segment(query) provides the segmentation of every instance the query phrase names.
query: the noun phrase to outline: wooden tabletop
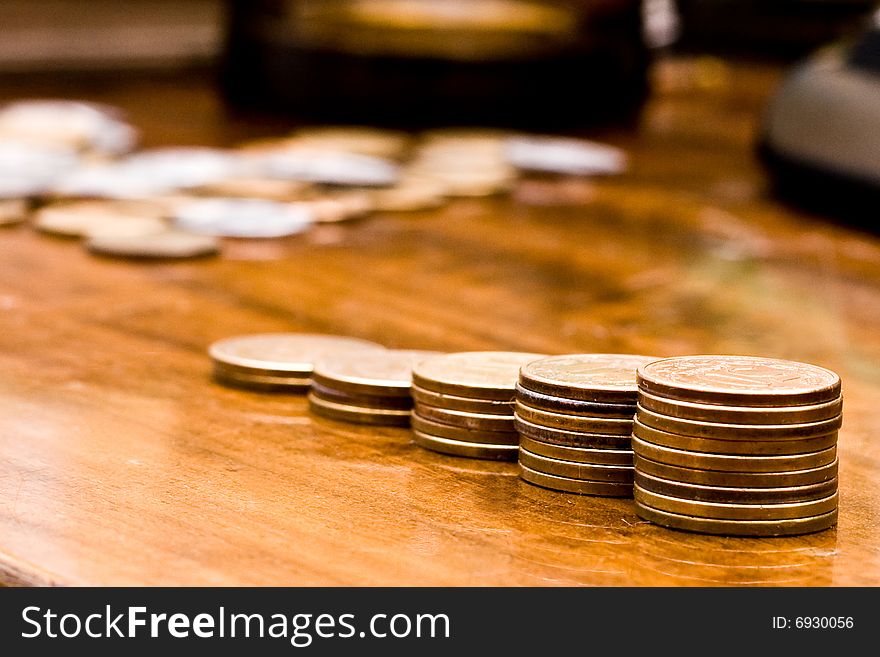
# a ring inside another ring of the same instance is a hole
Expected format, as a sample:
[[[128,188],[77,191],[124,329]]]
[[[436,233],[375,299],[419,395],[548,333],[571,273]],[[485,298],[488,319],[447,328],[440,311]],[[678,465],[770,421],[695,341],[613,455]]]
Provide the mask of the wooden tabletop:
[[[354,224],[324,226],[285,241],[230,244],[220,259],[146,264],[91,257],[76,243],[42,236],[25,225],[0,231],[0,579],[11,584],[160,585],[880,585],[880,239],[787,209],[770,198],[752,147],[761,108],[779,75],[775,69],[672,60],[657,69],[657,90],[637,127],[595,133],[632,153],[630,173],[602,181],[527,181],[509,198],[457,201],[437,212],[374,216]],[[789,539],[733,539],[679,533],[639,521],[631,500],[582,497],[537,488],[518,480],[515,465],[445,457],[417,448],[406,430],[365,428],[312,417],[300,397],[270,396],[227,389],[211,382],[207,344],[229,335],[273,331],[327,332],[375,340],[392,347],[444,350],[505,349],[548,353],[593,352],[755,354],[809,361],[834,369],[844,379],[845,421],[840,437],[840,523],[835,530]],[[144,130],[145,144],[229,144],[286,128],[285,122],[229,117],[205,78],[136,78],[69,82],[30,80],[3,85],[3,96],[79,96],[121,105]]]

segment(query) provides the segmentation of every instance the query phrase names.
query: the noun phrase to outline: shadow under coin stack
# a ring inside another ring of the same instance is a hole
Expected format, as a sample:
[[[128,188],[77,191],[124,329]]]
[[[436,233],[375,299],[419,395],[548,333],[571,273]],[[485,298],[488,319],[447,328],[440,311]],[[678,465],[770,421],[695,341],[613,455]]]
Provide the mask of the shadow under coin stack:
[[[483,459],[516,460],[518,448],[518,435],[514,426],[513,403],[517,378],[521,366],[545,356],[538,354],[511,352],[465,352],[435,357],[421,362],[413,370],[413,391],[414,405],[412,424],[415,442],[426,449],[451,455]]]
[[[214,363],[214,379],[226,385],[258,391],[306,394],[311,386],[311,378],[316,362],[330,355],[369,350],[386,350],[381,345],[363,340],[331,335],[287,333],[257,334],[227,338],[213,343],[208,350]]]
[[[841,382],[834,372],[808,364],[782,360],[733,356],[697,356],[666,359],[645,365],[638,370],[639,403],[633,434],[635,457],[635,498],[639,517],[667,527],[710,534],[752,536],[776,536],[808,533],[832,527],[837,521],[838,493],[836,445],[842,418]]]
[[[316,365],[312,378],[312,386],[308,396],[310,410],[320,416],[336,420],[361,424],[388,426],[409,426],[413,403],[411,391],[413,365],[439,353],[426,351],[384,350],[365,352],[348,352],[322,360]]]
[[[602,496],[631,497],[633,493],[633,453],[631,447],[631,435],[636,404],[636,368],[657,358],[638,355],[584,354],[550,357],[527,364],[521,370],[516,391],[515,422],[520,435],[519,461],[521,477],[527,482],[547,488],[573,493]]]

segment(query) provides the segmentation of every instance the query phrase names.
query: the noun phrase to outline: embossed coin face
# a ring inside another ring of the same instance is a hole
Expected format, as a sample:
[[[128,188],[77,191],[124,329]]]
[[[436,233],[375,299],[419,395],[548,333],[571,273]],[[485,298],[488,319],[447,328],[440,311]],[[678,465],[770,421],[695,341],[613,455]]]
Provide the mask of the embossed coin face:
[[[213,360],[226,366],[237,368],[247,373],[294,373],[300,376],[310,377],[313,371],[315,363],[329,356],[337,356],[344,351],[367,350],[384,350],[381,345],[358,339],[331,335],[286,333],[258,334],[234,337],[221,340],[209,346],[209,354]]]
[[[637,394],[636,368],[656,360],[656,357],[614,354],[581,354],[551,357],[530,363],[521,369],[519,383],[523,388],[542,394],[583,401],[605,403],[634,402]]]
[[[462,397],[494,400],[511,401],[515,394],[515,387],[520,368],[529,362],[543,358],[545,355],[519,352],[464,352],[435,357],[421,362],[413,370],[413,380],[415,384],[424,389],[434,392]]]
[[[315,366],[313,379],[321,385],[334,390],[356,394],[380,394],[410,396],[413,366],[420,361],[439,355],[439,352],[410,350],[377,350],[373,351],[355,350],[346,350],[337,355],[327,357]]]
[[[670,358],[642,365],[638,371],[639,387],[652,394],[690,402],[757,406],[810,405],[832,401],[840,397],[841,385],[839,376],[832,371],[813,365],[794,361],[742,356],[714,356],[708,355]]]

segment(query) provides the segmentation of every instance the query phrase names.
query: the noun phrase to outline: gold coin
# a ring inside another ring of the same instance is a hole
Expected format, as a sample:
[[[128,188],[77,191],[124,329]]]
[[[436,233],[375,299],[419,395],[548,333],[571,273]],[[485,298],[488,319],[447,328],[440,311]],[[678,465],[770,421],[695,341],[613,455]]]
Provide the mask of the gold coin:
[[[481,414],[445,409],[419,403],[415,404],[415,412],[423,419],[447,425],[465,428],[469,430],[480,430],[512,433],[516,432],[513,415],[505,416],[490,414]]]
[[[785,472],[770,472],[766,473],[717,471],[680,467],[657,462],[635,454],[634,459],[636,471],[673,481],[708,486],[755,488],[795,487],[825,482],[838,477],[838,463],[837,459],[825,465],[810,469]]]
[[[518,447],[508,445],[484,444],[476,442],[460,441],[424,433],[414,429],[413,434],[415,443],[421,447],[440,453],[456,456],[481,459],[517,461]]]
[[[201,187],[196,190],[200,195],[229,198],[256,198],[283,202],[301,200],[312,188],[311,183],[291,180],[260,178],[234,178]]]
[[[632,432],[633,421],[628,419],[592,418],[584,416],[569,415],[545,411],[527,406],[517,401],[515,408],[518,416],[524,420],[540,426],[578,432],[623,435],[629,436]]]
[[[537,393],[581,401],[618,404],[634,403],[637,395],[636,370],[639,366],[656,360],[656,357],[613,354],[581,354],[549,357],[522,366],[519,379],[520,386]]]
[[[20,223],[24,220],[28,212],[29,205],[27,199],[11,198],[0,198],[0,226],[9,226]]]
[[[520,447],[519,460],[520,464],[534,471],[550,475],[594,482],[632,483],[634,479],[634,468],[630,466],[600,465],[580,463],[545,457],[530,452]]]
[[[836,445],[838,436],[836,432],[812,438],[785,440],[726,440],[687,436],[672,433],[651,428],[635,420],[632,434],[647,442],[665,447],[703,453],[754,456],[795,455],[819,451]]]
[[[413,398],[416,402],[430,406],[468,412],[508,416],[512,415],[514,407],[512,401],[498,401],[474,399],[443,394],[425,390],[414,385],[411,390]]]
[[[590,481],[550,475],[536,471],[520,463],[520,477],[527,482],[547,489],[584,495],[611,497],[632,497],[634,486],[630,483],[618,483]]]
[[[374,190],[370,193],[375,210],[387,212],[409,212],[433,209],[440,207],[446,203],[447,187],[440,181],[427,176],[409,175],[399,181],[394,187]]]
[[[701,502],[650,492],[635,485],[634,490],[635,499],[644,505],[666,512],[693,517],[733,520],[783,520],[810,517],[826,514],[836,509],[838,505],[838,495],[836,491],[826,497],[811,501],[768,504]]]
[[[724,520],[701,518],[671,513],[655,509],[636,500],[636,514],[643,519],[665,527],[699,533],[727,536],[740,536],[763,537],[800,535],[828,529],[837,523],[838,513],[837,508],[826,514],[812,517],[787,520],[758,521]]]
[[[540,456],[579,463],[603,465],[633,466],[633,460],[634,456],[631,450],[598,449],[571,447],[546,443],[534,440],[524,435],[520,435],[520,448]]]
[[[62,237],[85,237],[102,229],[106,229],[128,220],[150,220],[159,221],[162,217],[161,205],[148,202],[126,201],[67,201],[47,205],[36,211],[33,216],[33,225],[39,231]],[[164,222],[160,225],[164,227]]]
[[[160,259],[184,259],[214,255],[219,251],[220,243],[216,237],[201,235],[170,229],[144,234],[129,235],[105,233],[98,233],[88,239],[85,245],[87,249],[93,253],[108,256],[131,258]]]
[[[403,396],[356,395],[324,387],[312,380],[310,392],[321,399],[339,404],[354,406],[359,406],[383,410],[403,410],[410,411],[413,405],[412,398]]]
[[[515,395],[515,387],[520,367],[529,362],[544,357],[539,354],[516,352],[464,352],[435,357],[421,362],[413,370],[413,383],[423,389],[438,393],[487,400],[512,401]]]
[[[760,504],[769,504],[817,500],[831,495],[837,491],[838,481],[836,477],[827,481],[804,486],[764,488],[744,488],[694,485],[655,477],[636,470],[635,482],[639,487],[650,492],[690,500],[708,502]]]
[[[350,350],[322,358],[315,366],[312,377],[315,382],[327,388],[356,395],[393,395],[411,397],[412,371],[414,364],[429,357],[437,356],[439,352],[404,350]]]
[[[406,410],[382,410],[365,407],[344,405],[322,399],[313,393],[308,393],[309,409],[316,414],[329,419],[359,424],[390,426],[410,426],[410,412]]]
[[[292,333],[274,333],[238,336],[220,340],[209,346],[209,354],[214,361],[223,365],[226,371],[236,370],[246,374],[296,376],[310,379],[316,362],[328,357],[351,351],[384,350],[381,345],[363,340],[339,336]]]
[[[412,415],[412,425],[415,430],[434,436],[456,441],[495,445],[518,446],[518,434],[514,431],[494,431],[471,429],[460,426],[445,424],[430,420],[420,415],[420,409],[417,405]]]
[[[286,147],[303,148],[334,152],[345,152],[381,158],[399,158],[409,147],[410,138],[405,133],[363,126],[316,126],[298,129],[285,143]]]
[[[306,394],[310,390],[311,380],[307,377],[267,373],[262,374],[251,371],[245,371],[238,368],[229,367],[222,363],[215,361],[213,372],[214,379],[219,383],[228,386],[262,392],[280,392],[296,394]]]
[[[591,417],[611,418],[632,420],[636,411],[636,402],[625,404],[611,404],[579,401],[566,399],[549,395],[545,395],[528,390],[517,384],[516,389],[516,399],[521,403],[535,409],[558,413]]]
[[[655,413],[637,405],[637,420],[644,425],[659,430],[686,436],[727,440],[757,441],[768,440],[789,440],[813,438],[832,434],[838,431],[842,425],[842,414],[827,420],[803,424],[763,425],[744,425],[706,422],[680,419]]]
[[[634,453],[650,460],[680,467],[727,472],[752,472],[757,473],[788,472],[816,468],[832,462],[836,457],[836,446],[819,451],[800,455],[755,456],[723,455],[702,453],[659,446],[645,441],[637,436],[632,436],[632,446]]]
[[[638,401],[640,406],[655,413],[686,420],[747,425],[751,424],[766,425],[801,424],[831,419],[841,414],[843,405],[842,397],[821,404],[798,406],[767,407],[723,406],[715,404],[701,404],[674,400],[654,395],[644,391],[639,391]]]
[[[696,403],[758,407],[776,407],[820,404],[833,401],[841,396],[841,382],[837,374],[821,367],[793,361],[755,357],[706,355],[670,358],[643,365],[637,372],[639,387],[649,393],[662,397]]]
[[[516,415],[515,425],[520,434],[541,442],[572,447],[623,449],[629,449],[631,445],[631,437],[627,436],[608,434],[600,434],[576,432],[559,429],[553,429],[533,424]]]

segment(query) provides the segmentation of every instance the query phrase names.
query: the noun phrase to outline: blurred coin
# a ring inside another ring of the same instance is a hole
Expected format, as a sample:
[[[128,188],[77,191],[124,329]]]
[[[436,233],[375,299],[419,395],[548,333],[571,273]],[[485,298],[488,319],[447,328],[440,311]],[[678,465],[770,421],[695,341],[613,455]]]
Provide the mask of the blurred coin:
[[[504,150],[507,161],[517,168],[525,170],[573,175],[619,174],[625,172],[627,165],[626,153],[620,149],[607,145],[581,139],[540,136],[517,136],[506,140]]]
[[[836,478],[822,482],[803,486],[764,488],[749,488],[706,486],[679,482],[656,477],[637,471],[635,475],[635,483],[641,488],[650,492],[696,501],[757,504],[768,504],[816,500],[827,497],[837,491],[838,483]]]
[[[412,371],[414,365],[423,360],[439,355],[440,352],[407,350],[382,350],[373,352],[347,352],[339,355],[326,357],[316,364],[312,377],[315,382],[325,387],[351,394],[388,395],[411,397]]]
[[[413,429],[414,442],[423,448],[449,455],[480,459],[503,460],[516,461],[519,447],[513,445],[484,444],[476,442],[459,441],[429,434]]]
[[[603,417],[632,420],[636,411],[636,402],[625,404],[613,404],[589,402],[565,399],[560,397],[533,392],[517,384],[516,389],[516,398],[523,404],[533,408],[551,412],[590,417]]]
[[[780,520],[811,517],[826,514],[836,509],[838,504],[838,496],[836,492],[820,499],[801,502],[792,502],[768,504],[701,502],[650,492],[635,485],[634,490],[635,499],[642,504],[658,510],[694,517],[733,520]]]
[[[801,439],[781,440],[728,440],[686,436],[654,429],[642,424],[637,419],[633,427],[633,434],[646,442],[670,448],[700,452],[720,454],[764,456],[802,454],[819,451],[836,445],[838,437],[837,432],[821,436]]]
[[[173,230],[169,230],[144,234],[130,235],[99,233],[87,240],[85,245],[91,252],[103,255],[130,258],[168,259],[202,257],[216,254],[219,250],[219,242],[213,237]]]
[[[312,149],[298,149],[286,151],[269,153],[263,156],[261,170],[270,177],[344,186],[373,187],[391,186],[397,182],[399,175],[399,167],[389,160],[351,153],[331,152]]]
[[[311,188],[311,183],[297,181],[261,178],[232,178],[198,188],[200,195],[218,197],[260,199],[283,202],[302,200],[305,195]]]
[[[633,485],[629,483],[618,483],[590,481],[550,475],[536,471],[520,463],[520,476],[526,482],[549,489],[577,494],[612,497],[633,497]]]
[[[325,387],[312,380],[310,393],[321,399],[343,405],[368,407],[376,409],[397,410],[411,410],[413,403],[411,398],[407,396],[351,394]]]
[[[824,368],[800,362],[755,357],[706,355],[669,358],[639,367],[638,378],[640,388],[653,395],[695,403],[760,407],[772,407],[820,404],[833,401],[840,397],[841,385],[838,375]]]
[[[374,206],[377,211],[392,212],[409,212],[433,209],[440,207],[446,203],[447,187],[439,180],[426,176],[406,175],[393,187],[374,190],[371,195]]]
[[[830,528],[837,523],[838,513],[837,509],[819,516],[789,520],[753,521],[707,519],[666,512],[646,505],[636,500],[636,510],[639,517],[662,526],[693,532],[718,535],[766,537],[773,536],[787,536],[812,533]]]
[[[446,424],[427,419],[420,415],[420,409],[417,405],[413,412],[412,419],[412,429],[429,435],[456,441],[495,445],[518,446],[519,440],[516,431],[502,431],[471,429],[466,427]]]
[[[630,466],[588,464],[562,460],[541,456],[525,450],[521,445],[519,457],[520,464],[534,471],[555,476],[584,480],[632,484],[634,476],[634,468]]]
[[[301,233],[311,225],[315,217],[306,204],[281,203],[259,199],[212,198],[195,200],[177,207],[173,217],[175,224],[182,229],[192,232],[220,237],[249,238],[277,238]]]
[[[296,130],[288,140],[291,145],[320,150],[348,152],[381,158],[395,159],[402,156],[409,146],[410,137],[405,133],[362,126],[316,126]]]
[[[518,416],[524,420],[540,426],[587,433],[612,434],[629,436],[633,429],[633,421],[629,419],[597,418],[556,413],[535,409],[520,402],[516,402],[515,410]]]
[[[530,363],[521,369],[519,381],[521,387],[542,394],[589,402],[624,404],[635,402],[637,392],[635,373],[637,367],[657,359],[649,356],[610,354],[580,354],[550,357]]]
[[[462,397],[503,401],[512,401],[515,394],[515,386],[520,366],[544,356],[537,354],[517,352],[464,352],[435,357],[419,363],[413,370],[413,383],[423,389],[438,393]]]
[[[447,167],[429,166],[423,163],[413,163],[408,170],[410,175],[417,175],[443,187],[445,195],[451,197],[484,197],[509,192],[515,181],[515,175],[513,171],[504,167],[500,167],[477,169],[470,169],[455,167],[451,164]]]
[[[406,410],[389,410],[339,404],[323,399],[312,393],[308,394],[309,407],[312,412],[323,417],[339,421],[360,424],[384,426],[410,426],[410,412]]]
[[[356,190],[347,191],[325,192],[318,196],[302,202],[313,214],[313,218],[316,223],[334,223],[361,218],[375,209],[372,198],[367,192]]]
[[[304,375],[295,375],[273,374],[269,373],[261,374],[256,371],[247,371],[215,361],[213,372],[213,377],[217,382],[227,386],[261,392],[281,392],[291,394],[305,394],[311,391],[311,379]]]
[[[598,449],[563,446],[538,441],[520,434],[520,447],[533,454],[559,460],[590,464],[603,465],[633,466],[633,454],[631,450]]]
[[[24,220],[28,212],[28,204],[26,200],[14,198],[4,199],[0,196],[0,226],[7,226],[20,223]]]
[[[631,447],[631,437],[622,435],[588,433],[554,429],[537,425],[515,416],[515,425],[520,434],[541,442],[572,447],[627,449]]]
[[[632,437],[632,448],[636,454],[653,461],[688,468],[732,472],[750,472],[759,473],[786,472],[816,468],[832,462],[836,457],[836,446],[819,451],[805,454],[770,456],[748,456],[709,454],[664,447],[647,442],[636,436]]]
[[[842,396],[830,402],[814,405],[767,407],[724,406],[714,404],[699,404],[670,399],[654,395],[640,390],[638,402],[642,407],[652,412],[686,420],[718,423],[771,425],[794,424],[801,424],[831,419],[841,414],[843,405]]]
[[[417,414],[422,418],[443,424],[475,430],[510,432],[516,433],[513,415],[505,416],[494,414],[483,414],[445,409],[418,403],[415,409]]]
[[[755,488],[790,487],[804,486],[828,481],[837,477],[838,469],[837,459],[825,465],[809,469],[784,472],[740,472],[718,471],[681,467],[660,463],[635,454],[634,462],[637,471],[654,476],[680,482],[708,486]]]
[[[453,410],[463,411],[475,413],[508,416],[512,415],[514,406],[512,401],[499,401],[475,399],[437,393],[413,386],[412,394],[415,401],[425,405]]]

